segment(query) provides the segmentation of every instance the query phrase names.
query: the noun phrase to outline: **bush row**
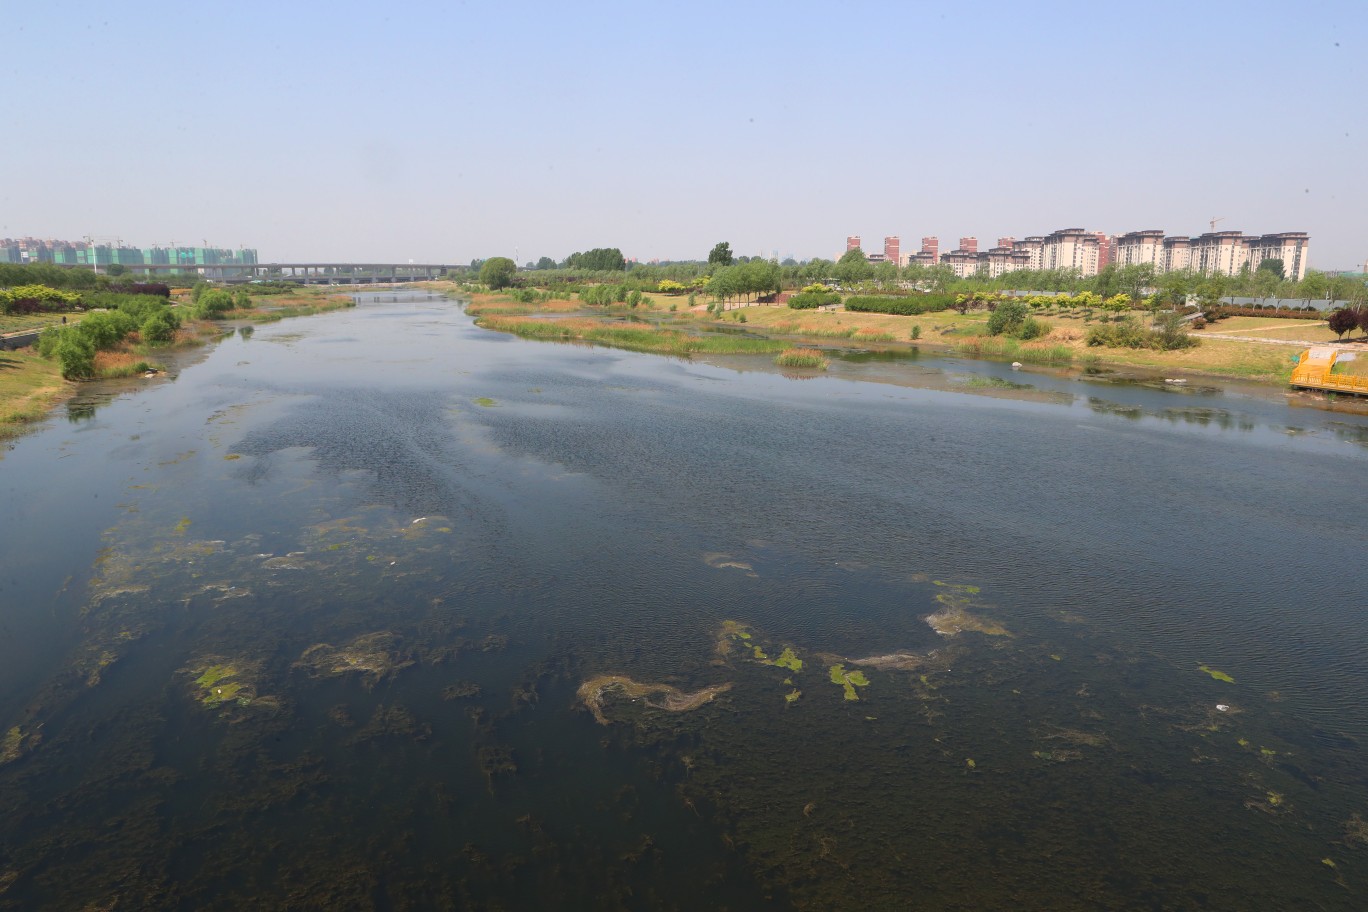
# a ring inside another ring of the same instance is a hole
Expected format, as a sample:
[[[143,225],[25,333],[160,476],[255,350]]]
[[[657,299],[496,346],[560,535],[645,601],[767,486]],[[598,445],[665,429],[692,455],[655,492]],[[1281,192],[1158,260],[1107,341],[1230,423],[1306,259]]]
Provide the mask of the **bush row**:
[[[1247,316],[1315,320],[1326,320],[1326,312],[1312,308],[1264,308],[1223,305],[1206,311],[1212,319],[1234,316]]]
[[[841,297],[838,293],[830,291],[805,291],[791,296],[786,304],[792,309],[815,309],[819,307],[840,304]]]
[[[950,308],[955,301],[952,295],[932,293],[906,296],[854,296],[845,300],[846,311],[881,313],[900,315],[914,315],[941,311]]]

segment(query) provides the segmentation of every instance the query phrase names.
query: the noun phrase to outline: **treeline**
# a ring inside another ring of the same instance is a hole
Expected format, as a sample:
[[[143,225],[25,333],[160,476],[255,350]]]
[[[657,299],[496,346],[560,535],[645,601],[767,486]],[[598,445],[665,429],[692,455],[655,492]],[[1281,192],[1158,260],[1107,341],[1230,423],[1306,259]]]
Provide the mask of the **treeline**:
[[[970,294],[1007,291],[1089,293],[1108,299],[1124,293],[1135,301],[1156,293],[1168,304],[1193,295],[1209,307],[1230,296],[1277,297],[1310,301],[1332,299],[1368,304],[1368,294],[1362,277],[1330,276],[1311,270],[1301,282],[1283,279],[1277,261],[1266,261],[1259,269],[1245,270],[1235,276],[1208,276],[1189,270],[1158,275],[1153,264],[1107,266],[1094,276],[1083,277],[1075,270],[1018,270],[993,278],[981,274],[959,279],[948,265],[869,263],[861,250],[849,251],[837,261],[818,258],[802,263],[739,257],[729,264],[689,261],[655,264],[626,263],[618,248],[600,248],[572,255],[559,266],[544,257],[533,270],[518,270],[513,283],[538,286],[625,282],[641,290],[674,292],[706,288],[721,270],[759,263],[776,271],[780,288],[795,289],[814,284],[839,286],[844,292],[861,295],[903,291]],[[747,293],[722,289],[729,297]],[[678,285],[661,287],[667,281]]]
[[[145,284],[165,284],[169,286],[188,287],[201,280],[197,274],[183,274],[159,275],[157,283],[147,283],[142,281],[145,277],[126,273],[118,276],[111,276],[106,273],[97,273],[88,268],[60,266],[46,263],[14,264],[0,263],[0,288],[34,284],[41,284],[52,288],[78,290],[91,290],[107,288],[127,291],[130,287]]]

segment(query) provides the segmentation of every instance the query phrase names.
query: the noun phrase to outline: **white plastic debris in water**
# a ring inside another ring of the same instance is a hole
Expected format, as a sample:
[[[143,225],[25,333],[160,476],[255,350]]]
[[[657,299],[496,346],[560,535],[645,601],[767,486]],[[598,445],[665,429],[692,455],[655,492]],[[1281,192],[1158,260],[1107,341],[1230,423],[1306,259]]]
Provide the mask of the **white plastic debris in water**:
[[[1217,704],[1216,707],[1217,711],[1226,712],[1230,709],[1230,706],[1226,704]]]
[[[1020,370],[1023,366],[1021,362],[1015,361],[1011,363],[1011,368],[1014,370]]]
[[[411,524],[416,524],[425,521],[428,517],[420,517],[413,520]]]

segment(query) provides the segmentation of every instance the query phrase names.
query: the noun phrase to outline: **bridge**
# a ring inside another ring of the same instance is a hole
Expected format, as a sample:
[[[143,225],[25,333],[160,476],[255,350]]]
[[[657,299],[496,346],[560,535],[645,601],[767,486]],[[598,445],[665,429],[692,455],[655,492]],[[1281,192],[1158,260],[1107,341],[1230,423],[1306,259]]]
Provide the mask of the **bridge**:
[[[439,280],[449,271],[463,271],[469,267],[443,264],[329,263],[262,263],[213,265],[143,264],[127,267],[130,274],[156,276],[160,274],[194,273],[207,280],[233,284],[241,284],[256,281],[290,281],[305,284],[387,284]]]

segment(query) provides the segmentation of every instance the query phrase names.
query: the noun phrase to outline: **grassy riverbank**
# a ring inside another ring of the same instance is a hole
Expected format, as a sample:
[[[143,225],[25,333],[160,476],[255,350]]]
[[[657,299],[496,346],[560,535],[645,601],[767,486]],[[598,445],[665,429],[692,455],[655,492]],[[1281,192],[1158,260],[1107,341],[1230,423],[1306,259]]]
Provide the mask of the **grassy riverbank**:
[[[60,368],[56,360],[42,359],[32,347],[19,350],[0,352],[0,439],[20,434],[29,423],[43,418],[53,406],[70,395],[77,385],[62,378]]]
[[[728,335],[696,335],[654,324],[637,324],[583,317],[579,318],[543,319],[527,316],[486,314],[478,317],[475,323],[483,328],[514,334],[524,338],[552,341],[585,342],[636,351],[685,357],[694,354],[759,354],[779,352],[788,347],[785,343],[773,339]]]
[[[797,311],[784,307],[756,306],[732,310],[719,317],[687,309],[687,297],[646,294],[636,309],[618,305],[605,309],[566,298],[524,304],[503,293],[479,293],[469,296],[468,311],[481,317],[480,325],[533,338],[578,339],[640,350],[680,354],[716,350],[711,344],[728,345],[727,336],[693,349],[665,333],[696,340],[696,334],[678,332],[676,328],[743,324],[749,333],[796,343],[819,343],[844,340],[854,344],[906,344],[972,356],[1052,365],[1109,366],[1167,373],[1188,373],[1282,385],[1288,382],[1297,355],[1307,346],[1334,340],[1334,335],[1323,322],[1250,317],[1229,318],[1192,332],[1203,344],[1176,351],[1088,346],[1086,332],[1100,320],[1080,310],[1040,314],[1051,330],[1041,338],[1025,342],[989,334],[987,311],[956,312],[948,311],[911,316],[835,311]],[[587,327],[570,328],[567,320],[537,321],[536,314],[596,313],[650,313],[652,322],[628,327],[603,321],[586,336]],[[496,325],[488,319],[496,316],[524,318],[528,323]],[[1144,324],[1149,315],[1137,311],[1133,316]],[[539,322],[555,324],[539,328]]]

